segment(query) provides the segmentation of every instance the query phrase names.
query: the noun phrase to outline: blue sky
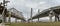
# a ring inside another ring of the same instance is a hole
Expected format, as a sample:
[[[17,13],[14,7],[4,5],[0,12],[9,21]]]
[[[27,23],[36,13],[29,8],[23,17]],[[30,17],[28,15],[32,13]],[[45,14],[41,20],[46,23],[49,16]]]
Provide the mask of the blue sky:
[[[23,12],[23,14],[26,19],[30,18],[30,9],[33,8],[33,15],[37,14],[38,13],[37,10],[40,9],[40,11],[44,11],[43,10],[51,7],[60,5],[60,0],[8,0],[11,2],[7,4],[9,5],[6,7],[10,8],[14,7],[19,11]],[[3,0],[1,0],[1,1],[2,1]]]

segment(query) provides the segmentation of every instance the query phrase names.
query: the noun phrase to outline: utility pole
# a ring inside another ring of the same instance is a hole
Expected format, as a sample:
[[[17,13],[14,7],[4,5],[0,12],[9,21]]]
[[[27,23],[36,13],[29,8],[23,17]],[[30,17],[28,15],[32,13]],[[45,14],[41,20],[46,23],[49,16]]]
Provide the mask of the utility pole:
[[[39,15],[40,11],[38,8],[38,13]],[[39,21],[39,16],[38,18],[38,23]]]
[[[31,23],[32,21],[32,11],[33,9],[31,7]]]

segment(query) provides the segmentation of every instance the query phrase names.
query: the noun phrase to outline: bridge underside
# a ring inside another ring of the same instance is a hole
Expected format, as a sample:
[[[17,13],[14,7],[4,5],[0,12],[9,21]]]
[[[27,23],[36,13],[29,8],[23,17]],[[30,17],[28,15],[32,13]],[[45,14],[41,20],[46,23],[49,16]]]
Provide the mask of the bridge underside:
[[[11,14],[11,17],[23,20],[25,21],[26,20],[22,17],[19,17]],[[6,17],[9,17],[9,14],[7,12]]]
[[[4,16],[5,16],[4,19],[5,22],[6,18],[5,17],[7,17],[9,16],[9,10],[8,12],[6,8],[4,14]],[[12,17],[23,20],[24,22],[25,20],[25,19],[21,17],[17,17],[17,16],[11,14],[11,18]],[[4,9],[4,7],[2,6],[0,6],[0,12],[1,16]]]
[[[24,20],[26,19],[18,17],[16,16],[12,15],[10,16],[18,19]],[[8,17],[9,16],[8,11],[5,11],[5,16]],[[2,11],[0,8],[0,14],[2,14],[3,9]],[[6,9],[5,8],[5,10],[6,10]]]
[[[52,10],[53,10],[55,14],[59,15],[60,13],[60,8],[55,7],[53,7],[58,9],[55,9],[51,8],[51,10],[49,9],[45,9],[48,11],[44,11],[42,14],[41,12],[33,17],[32,18],[33,19],[45,17],[49,16],[49,12]],[[29,19],[30,21],[31,19],[31,18]]]

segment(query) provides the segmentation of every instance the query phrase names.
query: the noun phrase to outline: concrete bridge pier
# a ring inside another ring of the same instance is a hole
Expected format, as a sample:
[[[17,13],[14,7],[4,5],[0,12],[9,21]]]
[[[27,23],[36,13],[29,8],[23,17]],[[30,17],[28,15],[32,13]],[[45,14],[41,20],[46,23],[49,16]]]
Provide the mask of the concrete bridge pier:
[[[24,22],[22,19],[21,22]]]
[[[59,17],[57,17],[57,18],[59,22]]]
[[[21,22],[27,22],[25,20],[21,20]]]
[[[48,21],[52,22],[52,18],[54,14],[54,12],[52,11],[50,11],[49,16],[50,20]]]
[[[9,19],[8,21],[10,24],[11,20],[11,12],[9,12],[9,17],[8,15]]]
[[[23,22],[23,20],[20,21]]]
[[[38,15],[40,13],[40,9],[38,9]],[[38,23],[39,21],[39,16],[38,18]]]
[[[57,13],[55,16],[55,21],[59,21],[59,15]]]
[[[39,23],[40,19],[39,21],[40,18],[38,17],[37,19]]]
[[[17,23],[17,18],[15,18],[15,22]]]
[[[6,17],[4,17],[4,22],[6,22]]]
[[[52,17],[50,17],[50,22],[52,22]]]
[[[29,20],[26,20],[26,22],[29,22]]]
[[[11,21],[11,17],[9,17],[8,20],[9,24]]]
[[[55,15],[55,21],[57,21],[57,17]]]

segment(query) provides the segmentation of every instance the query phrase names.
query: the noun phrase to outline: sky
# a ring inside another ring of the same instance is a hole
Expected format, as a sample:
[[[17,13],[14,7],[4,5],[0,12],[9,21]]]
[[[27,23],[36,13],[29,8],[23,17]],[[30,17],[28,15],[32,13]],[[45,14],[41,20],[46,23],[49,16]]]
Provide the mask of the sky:
[[[33,16],[37,14],[38,13],[38,9],[40,9],[40,12],[51,7],[60,5],[60,0],[7,0],[10,1],[7,5],[8,9],[14,7],[15,8],[19,11],[23,12],[23,14],[25,18],[25,19],[29,19],[30,17],[31,8],[33,8]],[[3,0],[0,0],[1,1]]]

